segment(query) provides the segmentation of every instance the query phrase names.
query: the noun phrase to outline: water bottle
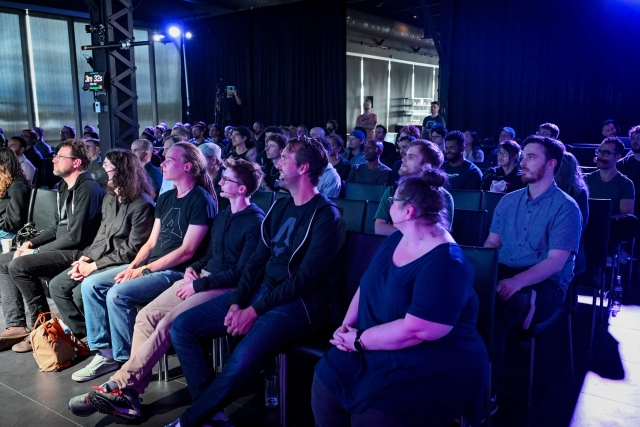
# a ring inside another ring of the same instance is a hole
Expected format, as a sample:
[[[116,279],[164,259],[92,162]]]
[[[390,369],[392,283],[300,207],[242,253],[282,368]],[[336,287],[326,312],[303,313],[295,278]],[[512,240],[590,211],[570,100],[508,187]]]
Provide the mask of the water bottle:
[[[622,293],[621,278],[619,274],[616,279],[616,283],[615,283],[611,297],[611,305],[610,309],[612,317],[616,317],[617,313],[620,311],[621,305]]]

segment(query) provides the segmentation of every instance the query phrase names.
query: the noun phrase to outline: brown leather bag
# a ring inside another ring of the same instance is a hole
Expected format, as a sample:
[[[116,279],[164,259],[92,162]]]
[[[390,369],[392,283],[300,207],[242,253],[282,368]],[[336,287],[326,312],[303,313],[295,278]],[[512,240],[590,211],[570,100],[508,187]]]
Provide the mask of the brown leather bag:
[[[30,334],[34,357],[41,371],[59,371],[71,365],[72,358],[76,355],[88,356],[90,351],[87,345],[75,337],[71,331],[65,332],[56,314],[51,312],[47,312],[39,315]],[[46,320],[46,315],[51,315],[51,320]]]

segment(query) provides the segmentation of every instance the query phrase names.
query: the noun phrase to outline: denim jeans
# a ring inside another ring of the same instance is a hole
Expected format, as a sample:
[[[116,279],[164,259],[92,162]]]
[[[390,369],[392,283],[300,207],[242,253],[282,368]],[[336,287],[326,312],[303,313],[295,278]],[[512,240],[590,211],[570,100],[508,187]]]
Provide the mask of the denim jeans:
[[[171,338],[186,378],[193,403],[180,417],[180,425],[185,426],[200,425],[237,398],[253,376],[257,374],[267,360],[314,331],[318,325],[312,325],[303,301],[299,298],[289,303],[276,307],[258,318],[230,356],[221,373],[216,376],[213,382],[203,373],[208,372],[208,364],[201,346],[201,340],[207,340],[227,335],[227,327],[223,325],[231,292],[227,292],[221,296],[188,310],[176,318],[171,329]],[[267,289],[263,286],[254,295],[252,302],[256,301]]]
[[[87,332],[87,341],[91,349],[113,348],[114,359],[123,362],[129,360],[133,331],[137,312],[136,305],[146,304],[154,299],[168,288],[176,281],[183,278],[183,273],[172,269],[156,272],[127,281],[115,285],[115,276],[126,269],[129,265],[124,265],[99,273],[95,273],[86,278],[82,283],[81,288],[84,307]]]

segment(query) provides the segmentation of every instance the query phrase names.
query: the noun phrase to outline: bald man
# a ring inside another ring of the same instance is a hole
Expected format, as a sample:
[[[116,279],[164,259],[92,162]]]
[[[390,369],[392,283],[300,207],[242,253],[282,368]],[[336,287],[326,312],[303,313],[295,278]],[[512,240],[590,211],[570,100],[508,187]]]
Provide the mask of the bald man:
[[[325,132],[323,128],[319,127],[315,127],[310,130],[310,136],[313,138],[325,138]]]
[[[347,180],[349,182],[371,184],[389,184],[391,180],[391,169],[387,166],[380,162],[380,157],[383,152],[383,145],[381,141],[371,139],[367,142],[364,149],[364,156],[366,163],[355,165],[353,164]]]

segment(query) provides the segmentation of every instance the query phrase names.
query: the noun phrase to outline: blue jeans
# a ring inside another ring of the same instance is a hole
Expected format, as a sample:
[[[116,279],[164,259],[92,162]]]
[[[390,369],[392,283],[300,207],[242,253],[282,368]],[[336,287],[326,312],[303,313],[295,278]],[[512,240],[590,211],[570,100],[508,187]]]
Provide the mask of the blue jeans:
[[[87,341],[91,349],[113,348],[114,359],[123,362],[129,360],[134,325],[137,312],[136,305],[146,304],[153,300],[176,281],[182,279],[185,274],[171,269],[153,273],[120,283],[115,286],[115,276],[126,269],[129,265],[124,265],[102,272],[93,274],[83,280],[81,287],[87,331]]]
[[[227,336],[227,327],[223,325],[231,292],[228,292],[214,299],[197,306],[179,315],[174,322],[171,329],[171,338],[187,381],[193,404],[180,417],[180,426],[190,426],[201,425],[237,398],[253,376],[257,374],[265,362],[315,330],[317,325],[312,325],[306,307],[300,298],[286,304],[276,307],[257,319],[230,356],[221,373],[216,376],[213,382],[204,373],[209,371],[207,361],[201,347],[201,340]],[[252,304],[267,290],[263,285],[253,297]]]

